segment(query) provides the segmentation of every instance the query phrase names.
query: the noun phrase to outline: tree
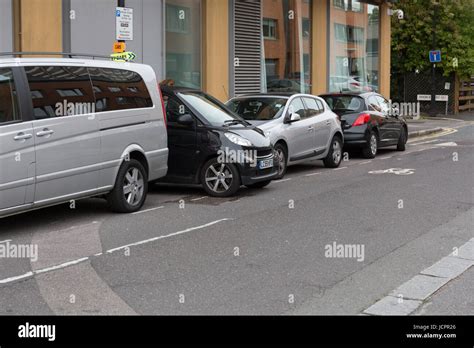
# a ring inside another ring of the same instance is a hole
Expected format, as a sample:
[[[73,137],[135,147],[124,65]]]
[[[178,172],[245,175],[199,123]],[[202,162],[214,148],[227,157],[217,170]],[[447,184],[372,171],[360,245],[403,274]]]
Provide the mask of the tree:
[[[401,74],[418,71],[423,72],[430,69],[429,52],[433,48],[432,36],[434,31],[436,35],[437,49],[441,50],[442,62],[436,65],[447,76],[455,71],[461,78],[474,76],[474,0],[401,0],[395,4],[395,8],[403,10],[405,19],[400,20],[394,15],[392,19],[392,72]],[[435,13],[439,14],[435,20]]]

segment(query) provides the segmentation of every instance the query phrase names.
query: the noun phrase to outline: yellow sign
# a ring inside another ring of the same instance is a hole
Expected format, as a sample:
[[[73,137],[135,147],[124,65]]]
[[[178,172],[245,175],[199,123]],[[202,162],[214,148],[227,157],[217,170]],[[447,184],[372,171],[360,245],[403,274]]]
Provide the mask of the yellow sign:
[[[136,55],[132,52],[125,52],[121,53],[115,53],[110,55],[112,60],[116,61],[123,62],[133,61],[136,57]]]
[[[125,52],[126,48],[126,46],[125,42],[115,42],[113,46],[113,52],[116,53],[121,53]]]

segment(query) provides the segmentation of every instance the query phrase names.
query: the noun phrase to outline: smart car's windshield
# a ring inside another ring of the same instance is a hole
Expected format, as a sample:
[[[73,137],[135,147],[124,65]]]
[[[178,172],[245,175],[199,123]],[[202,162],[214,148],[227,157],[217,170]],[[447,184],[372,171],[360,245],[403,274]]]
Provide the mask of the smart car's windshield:
[[[194,92],[188,92],[184,93],[179,93],[179,97],[181,98],[199,113],[201,117],[208,121],[212,126],[226,126],[236,124],[242,124],[247,125],[247,122],[241,119],[238,115],[234,114],[222,104],[213,98],[204,93]]]
[[[253,97],[251,98],[241,98],[232,100],[227,103],[227,106],[233,111],[246,120],[265,121],[275,119],[281,117],[282,114],[288,99],[279,97]]]

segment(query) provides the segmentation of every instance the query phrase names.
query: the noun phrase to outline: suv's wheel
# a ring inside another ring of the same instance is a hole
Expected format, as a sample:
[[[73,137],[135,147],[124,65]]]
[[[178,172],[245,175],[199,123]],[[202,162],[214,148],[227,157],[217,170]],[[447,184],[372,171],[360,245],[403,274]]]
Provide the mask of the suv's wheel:
[[[230,163],[219,163],[216,157],[205,163],[201,171],[201,183],[206,192],[211,196],[218,197],[226,197],[231,196],[237,192],[241,185],[239,172],[236,166]]]
[[[143,165],[138,160],[131,159],[131,160],[123,162],[119,170],[114,188],[107,196],[108,203],[112,210],[119,213],[131,213],[140,210],[146,199],[148,187],[148,175]]]
[[[378,150],[378,137],[376,133],[372,132],[371,132],[369,136],[369,140],[367,144],[362,150],[363,157],[370,159],[372,159],[376,157]]]
[[[274,149],[276,154],[275,159],[278,163],[278,174],[275,178],[275,180],[277,180],[282,179],[285,175],[287,170],[288,156],[288,152],[286,148],[283,144],[279,143],[277,144],[276,144]]]
[[[335,168],[339,167],[342,161],[342,143],[341,139],[337,136],[336,136],[332,139],[329,151],[326,157],[323,161],[325,166],[329,168]]]
[[[406,132],[405,127],[402,127],[401,133],[398,141],[397,148],[398,151],[404,151],[406,150],[407,136]]]

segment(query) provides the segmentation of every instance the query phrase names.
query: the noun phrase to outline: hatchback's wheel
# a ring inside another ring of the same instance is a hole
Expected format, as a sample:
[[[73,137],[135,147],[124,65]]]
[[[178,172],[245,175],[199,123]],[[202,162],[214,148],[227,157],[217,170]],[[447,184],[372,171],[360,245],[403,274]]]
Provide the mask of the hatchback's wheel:
[[[288,152],[285,146],[279,143],[275,145],[275,160],[277,161],[278,165],[278,174],[275,178],[275,180],[277,180],[281,179],[285,176],[287,169],[287,161],[288,163],[287,157],[288,159],[287,154]]]
[[[397,146],[397,150],[400,151],[404,151],[406,150],[407,136],[406,132],[405,127],[402,127],[401,133],[399,139]]]
[[[366,146],[362,149],[362,153],[365,158],[372,159],[376,157],[378,150],[378,138],[376,133],[372,132],[371,132],[369,136],[369,141]]]
[[[119,213],[131,213],[140,210],[144,203],[145,202],[148,188],[148,175],[143,165],[136,160],[131,159],[131,160],[123,162],[119,170],[114,188],[107,196],[108,203],[112,210]]]
[[[324,165],[329,168],[335,168],[339,167],[342,161],[342,143],[341,139],[337,136],[335,136],[332,140],[329,151],[326,157],[323,161],[324,161]]]
[[[273,180],[266,180],[268,181],[263,181],[255,183],[250,185],[246,185],[248,188],[255,189],[263,188],[269,185],[272,181]]]
[[[215,197],[226,197],[231,196],[237,192],[241,185],[239,171],[234,164],[226,163],[219,163],[217,158],[213,158],[204,164],[201,173],[201,183],[208,194]]]

